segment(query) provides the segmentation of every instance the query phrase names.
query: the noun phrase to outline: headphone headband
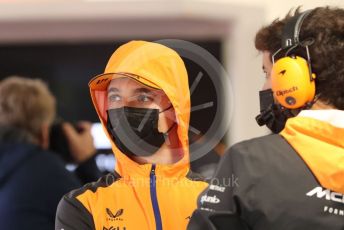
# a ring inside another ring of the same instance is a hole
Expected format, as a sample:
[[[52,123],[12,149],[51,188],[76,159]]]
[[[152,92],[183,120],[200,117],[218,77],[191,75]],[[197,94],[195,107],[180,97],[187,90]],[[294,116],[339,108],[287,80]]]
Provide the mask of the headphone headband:
[[[300,30],[304,20],[313,10],[307,10],[300,15],[292,17],[286,24],[283,29],[282,34],[282,41],[281,48],[282,50],[299,45],[300,42],[299,39]]]

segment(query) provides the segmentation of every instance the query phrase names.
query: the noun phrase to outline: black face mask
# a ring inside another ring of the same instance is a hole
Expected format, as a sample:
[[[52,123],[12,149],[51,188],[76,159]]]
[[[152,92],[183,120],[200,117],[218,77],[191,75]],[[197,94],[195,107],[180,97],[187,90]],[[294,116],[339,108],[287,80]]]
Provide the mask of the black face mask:
[[[260,113],[257,117],[256,115],[256,120],[259,126],[261,126],[265,125],[274,133],[278,133],[282,131],[283,130],[288,119],[294,116],[289,109],[284,109],[281,105],[277,104],[274,102],[273,93],[271,89],[267,89],[269,90],[264,90],[259,92],[260,104]]]
[[[107,125],[107,129],[116,145],[119,150],[123,153],[130,156],[152,156],[164,143],[169,131],[175,126],[175,122],[165,134],[158,131],[158,126],[159,114],[173,107],[171,106],[161,112],[157,109],[152,109],[128,107],[123,107],[115,109],[109,109],[107,112],[108,118]]]

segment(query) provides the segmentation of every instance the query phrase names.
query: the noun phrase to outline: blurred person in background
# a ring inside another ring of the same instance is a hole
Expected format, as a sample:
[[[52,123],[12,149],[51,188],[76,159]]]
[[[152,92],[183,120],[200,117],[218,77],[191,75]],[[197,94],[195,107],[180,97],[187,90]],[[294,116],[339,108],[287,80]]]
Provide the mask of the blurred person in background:
[[[274,21],[269,25],[261,29],[256,35],[255,44],[258,50],[263,51],[263,68],[267,78],[264,89],[269,90],[272,97],[271,103],[275,103],[290,111],[291,116],[286,118],[281,133],[250,140],[235,145],[226,153],[220,163],[213,181],[199,198],[199,208],[195,211],[188,227],[189,230],[212,229],[286,229],[290,230],[303,229],[320,229],[344,230],[344,71],[344,10],[340,8],[319,7],[309,11],[290,13],[283,19]],[[232,183],[227,180],[234,177],[236,181]]]
[[[81,185],[85,178],[79,178],[65,169],[65,163],[55,154],[49,151],[49,136],[50,128],[55,116],[55,99],[45,84],[40,80],[13,76],[0,81],[0,228],[8,230],[27,229],[40,230],[54,229],[55,213],[60,198],[68,191]],[[82,170],[77,174],[89,176],[90,161],[95,152],[89,124],[85,122],[80,124],[81,132],[75,131],[71,124],[65,123],[63,127],[70,145],[70,150],[76,163],[80,164]],[[91,170],[95,169],[91,165]]]
[[[190,114],[190,96],[187,71],[181,58],[174,50],[157,43],[141,41],[131,41],[118,48],[109,60],[104,73],[93,78],[89,84],[93,103],[109,139],[112,143],[114,153],[116,157],[116,166],[114,172],[105,176],[97,182],[89,184],[64,196],[59,205],[57,212],[55,229],[60,230],[76,229],[85,230],[124,229],[159,230],[186,229],[189,219],[197,204],[197,196],[208,185],[190,170],[188,133]]]

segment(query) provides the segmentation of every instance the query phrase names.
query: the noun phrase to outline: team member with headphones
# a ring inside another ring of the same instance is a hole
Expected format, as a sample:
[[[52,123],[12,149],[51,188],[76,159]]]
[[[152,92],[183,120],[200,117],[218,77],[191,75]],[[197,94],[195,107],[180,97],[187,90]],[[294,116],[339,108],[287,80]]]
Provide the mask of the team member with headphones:
[[[267,75],[267,81],[264,85],[264,90],[260,91],[261,112],[256,118],[257,122],[260,126],[265,125],[274,133],[278,133],[283,130],[287,119],[292,117],[303,109],[308,109],[314,104],[315,90],[315,81],[316,75],[312,72],[311,61],[309,51],[309,46],[314,42],[313,38],[308,38],[300,42],[299,37],[301,26],[304,20],[312,10],[309,10],[297,17],[290,19],[282,31],[282,44],[274,44],[270,44],[269,38],[265,37],[271,28],[267,27],[266,29],[259,32],[256,39],[258,45],[269,46],[268,48],[263,48],[263,68]],[[294,55],[293,50],[302,47],[305,52],[306,59],[300,56]],[[284,54],[285,56],[275,62],[275,58]],[[273,36],[270,32],[268,36]],[[263,38],[267,41],[262,42]],[[280,40],[279,37],[274,40]],[[274,52],[273,56],[270,55]]]
[[[213,229],[247,229],[262,230],[277,229],[300,230],[308,229],[317,230],[323,229],[340,230],[344,229],[344,63],[344,10],[338,8],[321,7],[301,13],[297,10],[293,16],[289,15],[281,20],[276,20],[268,26],[261,29],[256,36],[256,47],[263,52],[263,68],[267,76],[262,99],[272,95],[270,104],[266,101],[261,102],[266,106],[257,120],[283,130],[279,134],[271,135],[246,141],[235,145],[223,157],[212,183],[199,197],[199,207],[194,213],[189,225],[188,230]],[[283,114],[285,125],[275,114]],[[281,126],[275,126],[279,121]],[[230,177],[236,181],[229,181]]]

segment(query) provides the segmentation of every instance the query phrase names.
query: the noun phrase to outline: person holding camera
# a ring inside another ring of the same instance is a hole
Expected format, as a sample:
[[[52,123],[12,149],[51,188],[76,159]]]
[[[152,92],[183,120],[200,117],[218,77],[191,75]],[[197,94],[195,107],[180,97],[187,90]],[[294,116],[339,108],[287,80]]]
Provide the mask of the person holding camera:
[[[56,207],[61,197],[68,191],[80,186],[85,178],[80,178],[65,169],[65,164],[58,155],[49,151],[50,128],[55,116],[55,99],[47,87],[41,80],[13,76],[0,81],[0,208],[0,228],[8,230],[24,229],[41,230],[54,229]],[[76,163],[81,164],[77,174],[89,176],[89,168],[94,169],[94,162],[92,158],[96,151],[94,147],[89,124],[83,121],[80,125],[81,132],[77,132],[70,123],[63,123],[63,129],[69,144],[72,157]]]

